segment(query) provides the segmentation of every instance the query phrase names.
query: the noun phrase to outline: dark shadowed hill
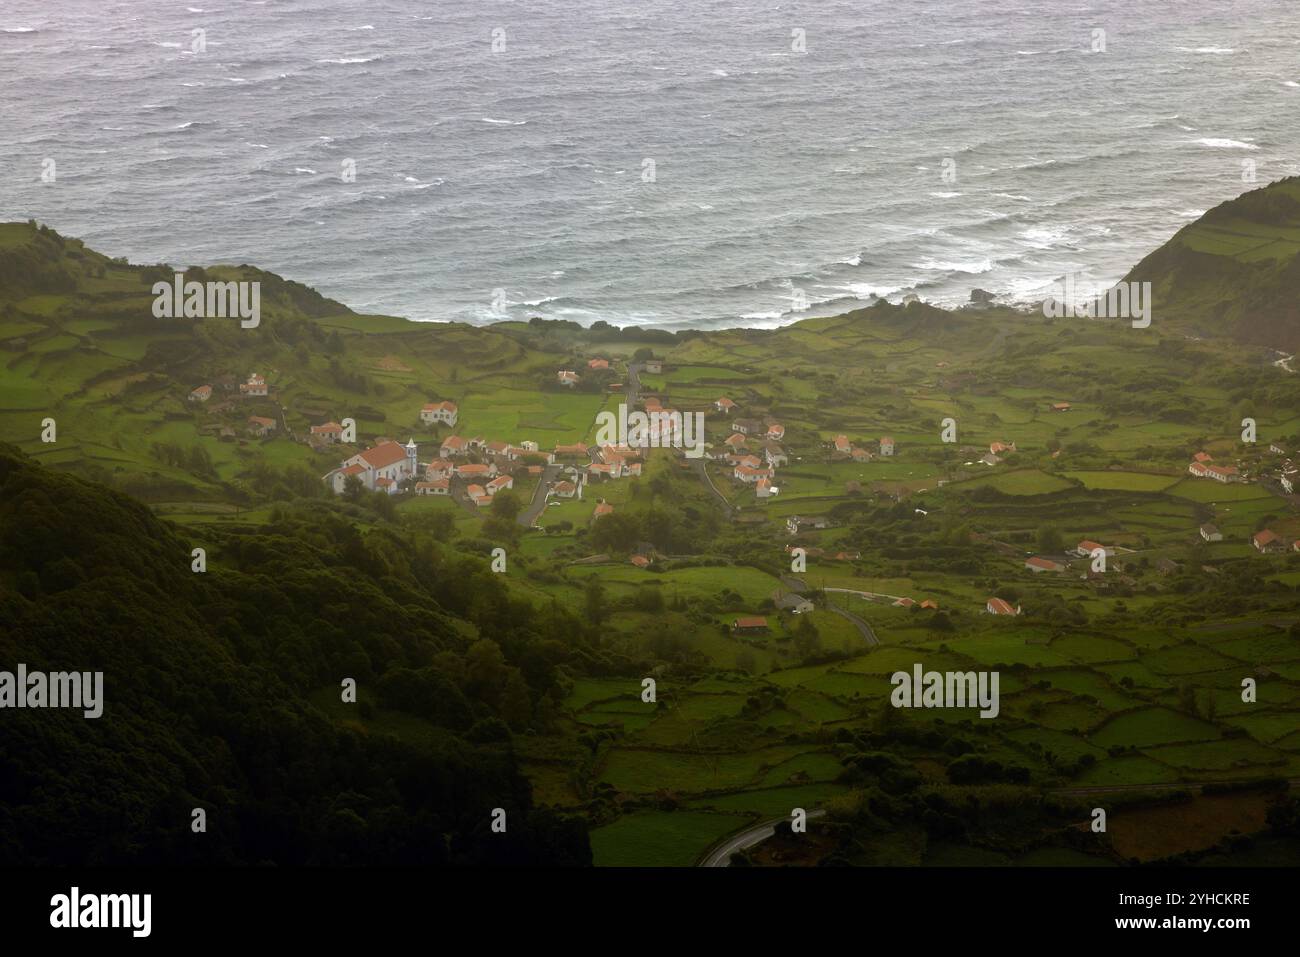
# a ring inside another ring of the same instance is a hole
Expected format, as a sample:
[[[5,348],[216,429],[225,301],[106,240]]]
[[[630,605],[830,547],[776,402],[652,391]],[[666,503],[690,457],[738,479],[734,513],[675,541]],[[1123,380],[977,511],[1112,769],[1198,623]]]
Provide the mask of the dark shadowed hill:
[[[286,522],[251,536],[207,536],[209,570],[195,574],[183,534],[125,495],[39,466],[9,446],[0,446],[0,672],[103,672],[102,716],[86,719],[82,710],[6,707],[0,714],[0,865],[187,863],[246,864],[590,864],[585,825],[535,808],[511,746],[512,729],[525,730],[557,680],[553,662],[540,650],[543,637],[516,624],[536,617],[508,602],[491,573],[416,536],[399,544],[396,530],[365,539],[346,521]],[[341,702],[341,679],[357,681],[357,704]],[[494,807],[507,811],[506,834],[489,828]],[[207,812],[206,833],[190,827],[196,807]],[[497,640],[476,639],[480,625]]]

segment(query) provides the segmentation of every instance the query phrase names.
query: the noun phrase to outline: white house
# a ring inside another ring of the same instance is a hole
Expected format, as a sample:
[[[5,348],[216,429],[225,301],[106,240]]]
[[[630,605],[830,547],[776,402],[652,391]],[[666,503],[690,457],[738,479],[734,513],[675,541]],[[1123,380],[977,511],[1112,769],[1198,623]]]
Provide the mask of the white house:
[[[484,481],[496,477],[498,473],[498,469],[495,463],[480,464],[476,463],[468,463],[455,466],[455,476],[471,481]]]
[[[333,444],[341,441],[344,429],[339,423],[331,421],[320,425],[313,425],[310,429],[311,437],[326,444]]]
[[[443,440],[440,449],[439,454],[442,459],[449,459],[466,455],[468,450],[468,445],[464,437],[452,435]]]
[[[448,460],[439,458],[432,461],[427,464],[425,470],[425,477],[426,481],[435,481],[451,479],[455,472],[455,464]]]
[[[250,396],[268,396],[268,386],[264,377],[257,373],[252,373],[246,383],[241,383],[239,387],[241,395]]]
[[[454,427],[458,420],[458,407],[454,402],[446,401],[440,401],[424,405],[420,413],[420,420],[427,424],[439,423]]]
[[[567,480],[563,480],[555,483],[552,487],[552,492],[556,497],[571,499],[575,497],[581,498],[581,484],[572,482]]]

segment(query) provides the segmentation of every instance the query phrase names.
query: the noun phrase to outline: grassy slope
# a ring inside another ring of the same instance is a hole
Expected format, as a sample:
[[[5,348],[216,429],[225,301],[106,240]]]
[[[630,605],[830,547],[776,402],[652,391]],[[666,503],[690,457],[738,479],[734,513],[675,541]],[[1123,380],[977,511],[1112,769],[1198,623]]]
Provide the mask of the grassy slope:
[[[1002,311],[956,315],[924,306],[879,306],[769,332],[729,330],[684,340],[666,352],[671,366],[649,384],[681,408],[705,408],[719,394],[783,422],[792,461],[752,538],[773,552],[787,541],[775,526],[789,513],[824,513],[845,502],[845,482],[858,482],[870,500],[905,494],[934,518],[910,517],[888,541],[923,545],[947,517],[968,523],[1010,552],[988,557],[978,579],[886,555],[878,538],[851,543],[840,529],[823,534],[818,545],[864,547],[862,562],[813,564],[812,583],[935,598],[958,613],[958,632],[943,640],[912,613],[846,595],[836,602],[871,620],[886,646],[863,656],[844,620],[817,612],[824,645],[860,655],[843,662],[793,670],[787,621],[762,641],[742,642],[719,633],[728,615],[751,611],[779,584],[771,571],[716,564],[657,575],[619,564],[569,571],[551,553],[582,548],[571,536],[528,537],[522,553],[560,569],[554,580],[511,579],[520,592],[582,609],[585,577],[595,573],[617,601],[653,581],[691,610],[655,615],[620,608],[608,622],[610,644],[636,659],[679,655],[665,635],[689,643],[698,663],[734,672],[734,685],[673,688],[670,708],[645,711],[635,693],[579,682],[569,703],[572,734],[604,726],[621,738],[588,778],[645,797],[664,787],[718,809],[767,809],[756,793],[783,786],[829,787],[838,767],[835,755],[802,745],[792,757],[775,750],[790,732],[869,727],[889,671],[919,660],[929,667],[1029,667],[1023,678],[1004,673],[1004,717],[996,729],[968,717],[963,726],[984,754],[1027,765],[1046,783],[1085,753],[1097,761],[1076,782],[1135,784],[1300,771],[1295,735],[1280,734],[1300,698],[1300,653],[1273,633],[1203,631],[1170,617],[1161,580],[1147,567],[1132,567],[1139,591],[1122,599],[1068,577],[1030,577],[1019,566],[1042,524],[1056,524],[1067,543],[1092,536],[1192,566],[1250,556],[1244,540],[1261,518],[1286,509],[1256,486],[1221,488],[1182,479],[1189,451],[1207,446],[1220,460],[1256,456],[1236,442],[1236,422],[1246,401],[1265,442],[1300,432],[1294,382],[1262,362],[1254,341],[1284,346],[1285,310],[1198,307],[1250,274],[1255,289],[1286,290],[1288,262],[1247,256],[1208,269],[1197,252],[1231,217],[1215,211],[1138,266],[1133,277],[1157,281],[1157,317],[1150,331],[1101,322],[1045,320]],[[461,433],[550,443],[584,438],[602,396],[540,393],[536,385],[574,354],[628,354],[635,344],[584,346],[581,336],[532,338],[520,323],[484,329],[353,315],[337,304],[285,294],[270,297],[260,331],[147,321],[148,296],[137,270],[110,263],[67,239],[38,283],[0,283],[0,362],[0,434],[54,464],[164,477],[178,499],[224,502],[228,487],[158,463],[149,450],[158,439],[209,446],[222,481],[240,478],[260,459],[326,469],[339,457],[282,440],[233,446],[204,433],[213,422],[238,420],[185,404],[188,388],[222,373],[266,372],[293,426],[352,414],[364,435],[420,433],[413,413],[428,398],[454,398],[461,404]],[[1060,597],[1091,616],[1087,629],[987,620],[976,616],[994,578],[1017,587],[1027,605]],[[828,462],[822,443],[841,431],[862,445],[888,433],[900,443],[895,461]],[[305,322],[341,334],[343,366],[366,377],[365,391],[336,382]],[[1245,713],[1233,690],[1241,674],[1263,666],[1275,671],[1265,709]],[[633,824],[601,831],[597,857],[633,861],[646,835]],[[549,803],[579,804],[569,777],[539,757],[529,771]],[[681,831],[663,859],[685,859],[732,821],[697,815],[700,829]],[[0,226],[0,262],[38,262],[12,251],[52,247],[26,226]],[[1218,716],[1208,723],[1181,712],[1176,686],[1187,683],[1215,700]],[[997,471],[970,464],[993,440],[1016,441],[1022,451]],[[1246,614],[1294,616],[1294,599],[1256,595]],[[1231,539],[1206,549],[1195,546],[1195,527],[1213,518]],[[52,448],[35,440],[41,416],[58,417],[61,442]],[[765,687],[781,688],[783,697],[742,716],[744,699]],[[1211,342],[1185,339],[1183,319],[1230,333]],[[714,479],[740,506],[759,507],[718,469]],[[940,418],[958,420],[957,447],[939,441]],[[582,525],[591,504],[544,517]],[[607,490],[619,509],[631,500],[625,483]],[[675,495],[700,505],[699,487],[680,485]],[[1222,738],[1233,727],[1252,735],[1239,747]],[[1166,313],[1163,304],[1186,290],[1188,303]],[[726,587],[740,594],[735,608],[716,598]],[[710,418],[710,438],[720,439],[728,424]],[[662,767],[645,763],[646,746],[664,756]],[[1053,401],[1070,401],[1070,413],[1049,412]],[[1297,188],[1286,182],[1269,195],[1290,196]],[[1107,754],[1117,744],[1139,748],[1137,753]],[[904,720],[928,724],[927,711]]]
[[[1290,178],[1225,202],[1183,228],[1171,240],[1137,264],[1126,279],[1152,282],[1155,305],[1160,314],[1190,320],[1207,334],[1228,334],[1241,340],[1293,352],[1300,350],[1300,178]]]

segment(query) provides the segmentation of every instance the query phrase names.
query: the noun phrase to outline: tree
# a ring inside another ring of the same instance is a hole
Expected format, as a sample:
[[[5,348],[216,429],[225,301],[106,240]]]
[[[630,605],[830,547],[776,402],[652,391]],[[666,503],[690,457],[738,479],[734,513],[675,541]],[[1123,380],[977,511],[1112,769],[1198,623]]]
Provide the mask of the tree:
[[[584,590],[584,605],[587,618],[592,624],[599,625],[604,619],[606,615],[605,589],[599,580],[594,574],[587,578]]]
[[[507,489],[498,492],[494,495],[490,510],[493,517],[502,519],[508,522],[513,522],[522,510],[522,504],[518,496],[511,490]]]
[[[799,616],[799,622],[795,630],[794,638],[796,650],[801,657],[807,658],[815,654],[821,648],[820,633],[809,616],[805,614]]]
[[[1040,528],[1037,535],[1037,550],[1044,553],[1060,553],[1063,549],[1063,541],[1060,531],[1054,526],[1048,525]]]
[[[528,685],[517,668],[511,670],[502,692],[500,708],[504,720],[514,731],[522,731],[526,729],[532,716],[533,707]]]
[[[507,678],[505,659],[500,647],[496,642],[490,639],[480,639],[471,646],[466,655],[467,691],[473,696],[495,707]]]

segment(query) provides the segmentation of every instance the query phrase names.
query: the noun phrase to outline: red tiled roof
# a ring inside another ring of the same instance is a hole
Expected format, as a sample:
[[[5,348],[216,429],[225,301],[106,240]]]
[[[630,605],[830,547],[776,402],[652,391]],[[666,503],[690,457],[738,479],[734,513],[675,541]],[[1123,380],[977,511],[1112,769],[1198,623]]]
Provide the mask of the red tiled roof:
[[[985,605],[991,606],[993,613],[998,614],[1015,615],[1016,611],[1009,603],[1002,599],[997,597],[990,597]]]
[[[379,469],[389,466],[406,458],[406,448],[396,442],[388,441],[366,450],[359,454],[371,468]]]

